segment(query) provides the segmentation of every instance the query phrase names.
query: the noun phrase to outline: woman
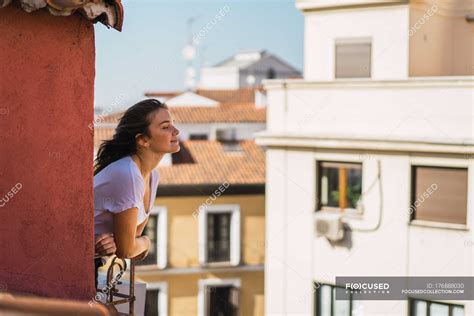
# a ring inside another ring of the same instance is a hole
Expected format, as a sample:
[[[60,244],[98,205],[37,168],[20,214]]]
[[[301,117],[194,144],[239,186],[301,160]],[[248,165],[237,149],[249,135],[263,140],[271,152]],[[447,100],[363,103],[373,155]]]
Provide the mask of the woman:
[[[97,269],[103,264],[99,256],[110,255],[114,253],[121,258],[132,258],[140,261],[147,256],[150,243],[149,237],[141,235],[148,220],[148,216],[153,204],[158,184],[158,175],[156,167],[165,154],[178,152],[180,148],[178,140],[179,131],[175,126],[167,106],[154,99],[149,99],[140,102],[129,108],[120,120],[114,134],[113,138],[102,143],[98,151],[94,166],[94,227],[96,239],[95,277],[97,289]]]

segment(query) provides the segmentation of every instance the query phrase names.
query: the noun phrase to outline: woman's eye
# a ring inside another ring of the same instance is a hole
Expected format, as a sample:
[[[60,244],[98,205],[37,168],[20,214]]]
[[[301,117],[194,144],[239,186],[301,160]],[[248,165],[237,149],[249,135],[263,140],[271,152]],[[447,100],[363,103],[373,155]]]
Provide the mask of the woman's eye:
[[[169,125],[165,125],[161,128],[164,129],[170,128],[169,127]]]

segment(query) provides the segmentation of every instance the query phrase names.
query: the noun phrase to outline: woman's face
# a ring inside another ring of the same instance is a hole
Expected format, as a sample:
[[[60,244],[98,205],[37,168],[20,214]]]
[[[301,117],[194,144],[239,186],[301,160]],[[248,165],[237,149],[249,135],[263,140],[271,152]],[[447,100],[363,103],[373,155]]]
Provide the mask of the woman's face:
[[[179,151],[180,147],[178,139],[179,131],[174,125],[174,121],[170,113],[167,109],[159,109],[152,116],[152,120],[149,126],[149,132],[150,136],[145,138],[149,144],[148,148],[154,152],[159,153],[174,153]]]

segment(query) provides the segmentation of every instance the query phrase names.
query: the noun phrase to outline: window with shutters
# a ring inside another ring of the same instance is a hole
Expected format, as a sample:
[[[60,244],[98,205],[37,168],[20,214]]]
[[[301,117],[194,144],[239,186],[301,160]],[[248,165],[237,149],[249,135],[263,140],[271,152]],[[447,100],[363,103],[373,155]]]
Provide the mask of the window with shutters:
[[[159,315],[158,308],[158,304],[159,300],[158,299],[159,293],[159,289],[156,289],[152,290],[147,290],[146,292],[145,305],[145,315],[148,316],[157,316]]]
[[[461,224],[466,224],[467,214],[468,171],[466,168],[453,168],[422,166],[414,166],[412,169],[412,178],[411,219],[439,222]]]
[[[164,316],[168,315],[168,284],[165,282],[148,282],[147,285],[145,300],[145,307],[144,316]]]
[[[198,315],[215,316],[235,316],[239,315],[240,296],[241,286],[241,279],[219,279],[202,279],[198,281]]]
[[[371,40],[367,38],[355,38],[353,39],[342,39],[336,40],[335,47],[335,78],[371,78]]]
[[[158,214],[151,214],[145,227],[143,233],[145,235],[150,239],[150,247],[146,258],[140,261],[136,261],[136,265],[153,265],[157,264],[158,244],[157,246],[158,232],[157,226],[158,224]]]
[[[202,265],[214,264],[221,265],[238,265],[240,262],[240,207],[236,204],[218,204],[208,206],[200,211],[198,216],[199,222],[199,260]]]
[[[140,261],[135,261],[138,270],[143,269],[142,266],[147,266],[152,265],[160,269],[164,269],[167,264],[167,207],[155,205],[151,209],[148,221],[143,231],[142,235],[148,236],[150,240],[150,246],[148,256],[144,259]]]
[[[207,232],[207,258],[208,262],[215,262],[230,261],[230,225],[231,213],[226,213],[208,214],[207,225],[208,223]]]

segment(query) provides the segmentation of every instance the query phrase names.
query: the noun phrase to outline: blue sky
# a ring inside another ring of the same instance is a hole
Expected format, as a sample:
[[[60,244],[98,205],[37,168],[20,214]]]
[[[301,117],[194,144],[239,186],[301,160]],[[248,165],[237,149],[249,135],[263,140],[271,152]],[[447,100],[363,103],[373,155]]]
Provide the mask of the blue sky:
[[[303,66],[303,16],[295,7],[295,0],[235,0],[231,1],[203,0],[123,0],[125,15],[123,29],[121,33],[100,24],[95,24],[96,36],[96,66],[95,103],[97,107],[111,111],[121,110],[144,98],[143,92],[153,90],[180,90],[184,88],[184,76],[186,64],[181,54],[188,38],[187,19],[195,18],[191,33],[196,34],[208,23],[227,5],[229,10],[222,19],[213,26],[197,46],[197,55],[195,59],[196,70],[203,65],[212,65],[244,49],[265,49],[279,56],[301,70]]]

